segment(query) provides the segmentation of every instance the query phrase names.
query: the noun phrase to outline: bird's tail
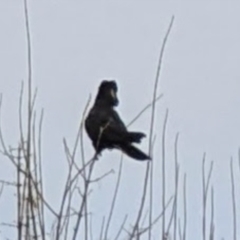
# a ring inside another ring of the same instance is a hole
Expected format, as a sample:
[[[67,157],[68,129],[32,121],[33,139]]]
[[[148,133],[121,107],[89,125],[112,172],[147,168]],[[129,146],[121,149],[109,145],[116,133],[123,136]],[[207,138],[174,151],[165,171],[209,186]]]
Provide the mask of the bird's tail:
[[[147,136],[143,133],[139,132],[128,132],[128,141],[131,142],[140,143],[142,138]]]
[[[121,150],[130,157],[135,159],[138,160],[150,160],[151,158],[146,154],[134,146],[129,144],[126,144],[121,146]]]

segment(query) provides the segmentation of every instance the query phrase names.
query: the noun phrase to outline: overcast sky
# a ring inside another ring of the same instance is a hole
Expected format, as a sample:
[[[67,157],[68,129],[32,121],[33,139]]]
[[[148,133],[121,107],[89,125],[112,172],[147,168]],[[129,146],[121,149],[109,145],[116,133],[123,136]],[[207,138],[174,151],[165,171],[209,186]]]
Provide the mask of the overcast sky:
[[[71,144],[76,134],[82,112],[90,94],[94,97],[101,79],[116,79],[119,86],[120,103],[118,110],[126,124],[147,104],[151,101],[159,53],[163,39],[172,15],[176,17],[165,51],[160,81],[159,92],[164,94],[163,100],[158,101],[155,127],[156,139],[154,154],[154,183],[155,187],[154,202],[154,217],[161,212],[161,137],[163,121],[166,109],[169,108],[169,121],[167,133],[167,197],[173,193],[174,174],[173,167],[173,146],[176,133],[180,131],[179,148],[179,159],[181,167],[181,185],[184,172],[187,176],[188,212],[188,226],[187,239],[201,239],[201,161],[203,153],[207,153],[207,167],[214,160],[214,170],[211,184],[215,189],[215,201],[216,239],[232,239],[232,218],[229,163],[231,155],[234,159],[236,183],[240,178],[237,160],[237,153],[240,141],[239,133],[240,125],[240,30],[240,3],[223,1],[193,1],[160,3],[160,1],[59,1],[30,1],[29,10],[32,39],[34,87],[38,87],[37,110],[44,108],[45,114],[43,128],[43,158],[46,196],[51,204],[59,205],[59,198],[65,178],[66,161],[63,154],[62,140],[65,136]],[[27,78],[25,26],[22,1],[0,1],[0,90],[3,94],[2,125],[8,145],[16,146],[18,142],[18,103],[21,81]],[[136,210],[139,206],[146,163],[140,163],[125,156],[122,180],[114,220],[118,230],[125,214],[129,214],[127,225],[128,229],[136,216]],[[108,212],[113,190],[115,185],[120,158],[119,151],[105,151],[94,172],[95,177],[115,168],[115,173],[95,185],[91,200],[91,205],[94,216],[94,226],[99,232],[102,218]],[[13,193],[7,188],[0,200],[0,222],[12,222],[15,209]],[[0,160],[0,179],[10,180],[14,173],[14,168],[1,155]],[[150,110],[130,128],[149,133]],[[94,152],[90,142],[85,135],[86,158],[91,158]],[[1,227],[0,237],[12,236],[12,229]],[[158,239],[160,231],[160,224],[154,228],[154,239]],[[140,147],[147,152],[148,139]],[[237,196],[240,197],[239,185],[236,186]],[[240,228],[240,216],[238,207],[238,228]],[[113,227],[110,237],[116,232]]]

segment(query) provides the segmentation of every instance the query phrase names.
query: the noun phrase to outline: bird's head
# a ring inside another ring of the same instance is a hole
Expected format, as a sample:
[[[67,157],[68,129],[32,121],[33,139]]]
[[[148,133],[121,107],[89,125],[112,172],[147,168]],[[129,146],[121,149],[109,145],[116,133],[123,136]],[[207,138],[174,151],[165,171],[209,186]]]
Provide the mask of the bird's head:
[[[102,81],[99,87],[98,92],[96,99],[96,102],[103,102],[103,103],[108,105],[112,107],[117,106],[119,102],[117,96],[117,85],[115,81],[114,80],[108,81],[109,80],[106,80]]]

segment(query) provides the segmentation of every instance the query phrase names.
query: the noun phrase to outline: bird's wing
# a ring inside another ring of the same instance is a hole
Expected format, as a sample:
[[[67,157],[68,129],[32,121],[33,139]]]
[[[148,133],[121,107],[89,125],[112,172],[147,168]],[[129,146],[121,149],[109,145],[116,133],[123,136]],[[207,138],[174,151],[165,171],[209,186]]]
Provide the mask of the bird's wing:
[[[127,130],[124,124],[120,118],[116,111],[112,110],[110,113],[105,116],[104,117],[102,120],[103,120],[102,129],[102,140],[114,143],[119,143],[127,140],[128,134]]]
[[[112,121],[114,125],[123,131],[127,131],[127,129],[125,125],[121,119],[119,115],[116,111],[112,109],[111,114]]]
[[[100,139],[101,142],[105,142],[113,144],[116,144],[126,140],[128,136],[128,133],[126,128],[124,124],[117,113],[117,112],[112,109],[103,109],[93,108],[91,112],[87,121],[87,127],[91,133],[92,137],[93,137],[95,142]]]

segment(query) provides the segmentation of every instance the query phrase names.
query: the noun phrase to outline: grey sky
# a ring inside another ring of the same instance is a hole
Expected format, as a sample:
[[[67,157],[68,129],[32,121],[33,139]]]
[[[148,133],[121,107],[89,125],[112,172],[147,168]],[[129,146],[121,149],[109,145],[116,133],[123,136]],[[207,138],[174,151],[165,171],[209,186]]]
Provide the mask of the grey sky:
[[[240,32],[240,4],[233,1],[230,5],[223,1],[165,3],[145,1],[100,1],[70,1],[33,1],[29,4],[30,24],[32,36],[34,86],[38,88],[37,109],[43,107],[45,112],[43,135],[43,149],[46,196],[52,204],[59,205],[59,195],[62,189],[66,164],[63,152],[62,140],[65,136],[71,144],[76,134],[81,115],[90,93],[94,98],[100,79],[116,79],[119,85],[120,105],[118,109],[124,121],[129,122],[152,98],[153,86],[161,44],[172,15],[176,16],[166,49],[162,68],[159,92],[164,94],[164,98],[158,103],[155,131],[157,136],[154,153],[155,197],[154,195],[155,208],[154,217],[161,211],[161,134],[165,109],[169,108],[169,119],[167,139],[167,167],[168,197],[173,193],[173,145],[176,132],[180,132],[179,151],[179,159],[181,166],[181,185],[183,173],[187,172],[188,214],[188,239],[200,239],[201,227],[201,161],[203,152],[207,151],[207,165],[214,159],[213,183],[215,188],[216,210],[216,239],[231,239],[231,209],[229,164],[230,156],[234,157],[237,183],[240,177],[237,165],[237,151],[239,146],[240,102]],[[21,1],[0,1],[0,91],[3,95],[2,123],[8,145],[16,145],[18,140],[18,103],[21,81],[27,77],[25,31],[24,27],[23,8]],[[125,157],[122,182],[114,218],[117,230],[127,212],[129,214],[128,224],[135,219],[142,192],[143,178],[146,164]],[[105,151],[94,172],[96,177],[113,168],[117,172],[95,185],[91,200],[95,228],[99,231],[103,215],[107,213],[117,175],[120,153],[116,151],[110,152]],[[0,202],[0,222],[12,220],[12,213],[15,209],[11,190],[5,190]],[[9,180],[15,169],[1,156],[0,178]],[[150,110],[130,128],[149,132]],[[85,139],[86,158],[91,158],[94,153],[90,141]],[[11,230],[5,227],[1,229],[1,236],[11,235]],[[155,240],[160,232],[160,225],[154,228]],[[148,139],[141,146],[147,151]],[[238,184],[236,188],[238,198],[240,193]]]

